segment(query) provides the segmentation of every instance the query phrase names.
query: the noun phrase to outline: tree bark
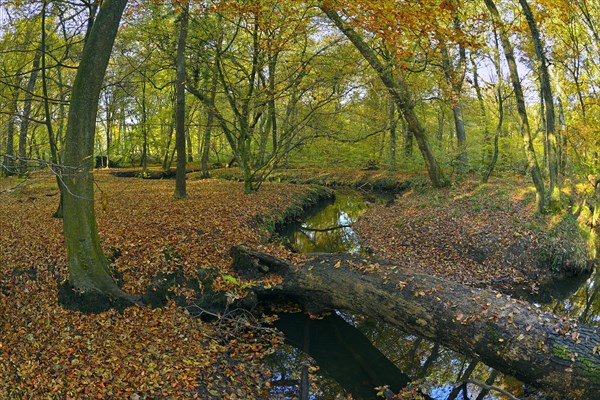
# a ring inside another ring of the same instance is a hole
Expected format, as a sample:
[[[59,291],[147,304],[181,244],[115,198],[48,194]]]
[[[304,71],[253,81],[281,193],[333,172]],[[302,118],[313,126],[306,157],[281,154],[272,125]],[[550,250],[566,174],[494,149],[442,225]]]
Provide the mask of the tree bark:
[[[493,144],[493,150],[490,161],[482,177],[482,182],[486,184],[495,168],[499,154],[499,137],[502,131],[504,116],[504,97],[502,88],[503,86],[503,79],[501,66],[499,46],[497,33],[494,32],[495,49],[493,61],[497,76],[496,91],[498,106],[498,119],[495,132]],[[481,100],[481,105],[483,108],[483,103]],[[487,123],[486,125],[486,131],[487,129]]]
[[[509,35],[502,21],[499,13],[493,0],[484,0],[486,6],[498,30],[508,67],[517,105],[517,109],[520,120],[520,132],[522,136],[529,169],[530,169],[534,185],[536,189],[536,204],[537,212],[541,213],[545,212],[546,205],[545,192],[545,187],[531,138],[531,133],[522,86],[521,85],[514,53],[513,47],[509,39]]]
[[[389,128],[390,138],[388,162],[390,171],[397,171],[396,155],[397,157],[397,130],[396,107],[395,103],[392,101],[390,101],[389,108],[389,117],[388,115],[389,123]]]
[[[175,116],[176,128],[175,143],[177,155],[177,160],[175,190],[175,197],[179,199],[187,197],[186,184],[186,145],[185,122],[185,90],[186,72],[185,49],[187,39],[189,15],[188,14],[189,4],[181,11],[180,18],[179,34],[176,58],[176,105]]]
[[[441,49],[444,74],[447,82],[452,91],[452,95],[450,100],[454,119],[458,150],[458,169],[460,173],[465,172],[468,167],[468,156],[466,138],[466,130],[463,116],[461,96],[463,80],[465,75],[466,59],[464,48],[460,45],[458,67],[454,68],[451,61],[447,47],[444,44]],[[458,74],[461,76],[456,76]]]
[[[283,278],[283,283],[270,287],[254,287],[255,292],[261,297],[268,299],[284,298],[294,300],[304,305],[310,313],[336,309],[373,317],[399,327],[410,334],[422,336],[468,356],[473,357],[502,372],[552,393],[549,397],[566,398],[600,399],[600,353],[600,328],[576,323],[492,291],[469,287],[461,284],[422,274],[379,260],[370,260],[346,254],[318,254],[308,257],[302,265],[295,265],[245,247],[233,248],[234,268],[242,277],[256,279],[273,272]],[[368,273],[376,264],[381,266],[386,275]]]
[[[142,77],[142,89],[141,114],[141,125],[143,140],[142,146],[141,165],[144,172],[147,170],[148,150],[148,133],[147,120],[146,97],[146,78],[144,73]]]
[[[558,211],[560,208],[560,190],[558,184],[558,163],[557,150],[558,144],[556,135],[555,120],[555,111],[549,74],[544,47],[542,43],[541,36],[531,9],[527,0],[519,0],[522,9],[529,26],[537,59],[538,57],[540,83],[541,91],[545,108],[545,115],[547,142],[547,150],[549,177],[549,191],[550,193],[549,204],[551,211]]]
[[[114,41],[127,0],[105,0],[102,4],[85,45],[72,90],[66,134],[64,158],[63,179],[65,185],[64,196],[64,234],[67,250],[69,273],[69,284],[83,292],[99,292],[114,298],[123,298],[135,302],[133,297],[120,290],[110,274],[107,261],[99,241],[94,207],[93,158],[95,131],[99,96]]]
[[[47,1],[44,0],[42,5],[41,18],[42,25],[41,26],[41,41],[40,45],[41,51],[41,65],[43,101],[45,117],[45,123],[48,135],[49,143],[51,152],[52,170],[56,175],[57,186],[58,186],[60,193],[59,202],[56,210],[53,215],[54,218],[63,218],[63,186],[58,167],[60,163],[56,138],[53,127],[52,119],[52,115],[50,107],[48,89],[48,82],[46,70],[46,55],[47,50],[46,41],[47,36],[46,31],[46,13]]]
[[[41,47],[36,50],[32,65],[32,70],[28,81],[24,101],[23,112],[21,120],[19,139],[19,174],[25,174],[27,170],[27,136],[29,128],[31,111],[32,107],[33,94],[37,80],[39,71],[41,54],[43,50]]]
[[[10,111],[11,115],[9,117],[7,130],[6,153],[4,160],[3,173],[6,176],[14,175],[16,173],[15,169],[14,154],[15,156],[14,146],[15,128],[18,111],[19,89],[15,87],[13,90],[13,96],[10,103]],[[18,70],[16,75],[20,75],[20,70]],[[16,86],[21,86],[18,82]]]
[[[206,107],[208,111],[206,125],[204,133],[201,164],[202,166],[202,177],[209,178],[208,164],[210,152],[211,134],[215,117],[214,113],[215,103],[218,81],[218,75],[217,62],[215,59],[214,65],[212,69],[212,73],[210,93]],[[219,57],[218,56],[215,51],[215,57]]]

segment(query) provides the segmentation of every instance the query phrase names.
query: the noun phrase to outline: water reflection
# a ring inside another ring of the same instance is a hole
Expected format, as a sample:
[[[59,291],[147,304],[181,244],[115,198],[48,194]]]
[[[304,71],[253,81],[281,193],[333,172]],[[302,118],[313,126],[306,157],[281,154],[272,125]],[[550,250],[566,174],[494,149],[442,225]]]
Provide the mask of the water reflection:
[[[424,339],[409,335],[390,325],[366,318],[341,314],[333,314],[322,319],[312,320],[302,313],[281,314],[275,326],[285,334],[287,343],[291,345],[280,349],[267,360],[267,364],[274,373],[271,395],[271,399],[378,399],[376,387],[387,384],[394,393],[398,393],[412,381],[420,390],[424,399],[448,400],[465,399],[505,399],[494,392],[490,393],[470,382],[482,382],[507,391],[516,396],[523,396],[523,385],[513,378],[501,374],[486,366]]]
[[[492,369],[436,344],[407,334],[392,326],[365,318],[338,313],[321,320],[310,320],[304,313],[282,315],[276,326],[285,333],[288,345],[274,353],[267,362],[274,375],[271,393],[272,399],[379,399],[375,387],[386,384],[396,393],[414,379],[416,387],[422,388],[425,398],[440,400],[470,399],[480,400],[501,399],[496,392],[491,393],[470,382],[476,381],[504,389],[516,396],[523,395],[523,385],[513,378],[500,374]],[[322,252],[334,252],[366,253],[351,225],[366,211],[370,203],[391,201],[393,197],[373,196],[351,191],[337,191],[335,200],[315,210],[301,223],[295,224],[280,234],[288,239],[298,251],[303,253]]]
[[[591,324],[600,324],[600,271],[596,267],[596,271],[586,279],[583,277],[578,277],[553,283],[541,288],[538,295],[533,297],[531,300],[542,304],[547,308],[558,314],[563,314],[573,318],[577,319],[581,322]]]
[[[334,201],[312,211],[302,223],[291,224],[281,235],[287,237],[298,252],[305,253],[313,253],[318,252],[335,253],[340,252],[359,253],[363,251],[358,237],[352,228],[352,224],[366,211],[370,203],[378,202],[385,203],[393,200],[393,195],[377,195],[340,190],[336,192],[336,196]]]
[[[285,349],[274,357],[277,362],[275,370],[277,379],[273,384],[280,395],[285,382],[285,393],[302,398],[310,393],[310,398],[334,398],[339,395],[351,395],[356,399],[378,399],[376,387],[387,385],[396,393],[408,384],[410,378],[399,369],[369,341],[362,332],[335,313],[320,319],[311,319],[304,313],[283,313],[274,325],[285,334],[286,342],[310,356],[319,367],[312,366],[308,360],[295,350],[291,353],[297,355],[297,359],[290,359]],[[284,359],[289,365],[281,364]]]

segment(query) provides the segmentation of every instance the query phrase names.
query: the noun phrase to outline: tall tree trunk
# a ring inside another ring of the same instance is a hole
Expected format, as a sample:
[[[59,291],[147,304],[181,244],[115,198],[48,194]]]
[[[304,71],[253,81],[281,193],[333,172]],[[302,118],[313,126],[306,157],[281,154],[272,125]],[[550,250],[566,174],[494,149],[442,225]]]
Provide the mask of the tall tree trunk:
[[[388,114],[389,124],[390,141],[389,148],[389,171],[397,171],[396,155],[397,157],[397,122],[395,110],[396,108],[394,101],[390,101],[389,106],[389,116]]]
[[[14,154],[15,156],[14,144],[15,128],[18,111],[19,89],[17,88],[21,84],[17,84],[15,88],[13,88],[13,95],[9,104],[10,110],[10,114],[8,122],[7,130],[6,153],[4,161],[4,167],[3,174],[6,176],[14,175],[16,173],[15,169]],[[17,75],[20,75],[21,71],[17,71]]]
[[[19,174],[25,174],[27,170],[27,136],[29,128],[33,95],[39,71],[42,49],[40,46],[36,51],[32,65],[32,70],[27,84],[21,121],[19,139]]]
[[[481,88],[479,82],[479,74],[477,65],[473,57],[471,57],[472,70],[473,80],[473,84],[478,102],[480,112],[480,116],[483,120],[483,126],[484,148],[482,152],[482,165],[486,164],[488,158],[491,158],[491,141],[488,123],[488,117]]]
[[[60,193],[59,202],[56,210],[52,216],[56,218],[63,218],[63,192],[64,190],[62,180],[58,166],[60,162],[57,145],[52,122],[52,115],[50,107],[48,92],[48,80],[46,74],[46,13],[47,1],[44,0],[41,15],[41,20],[42,24],[41,28],[42,32],[41,37],[41,65],[42,83],[43,101],[45,116],[45,123],[47,130],[51,153],[51,160],[53,164],[52,169],[56,176],[57,185]]]
[[[208,112],[206,125],[204,133],[202,156],[202,176],[206,178],[209,176],[208,167],[209,156],[210,152],[211,136],[212,129],[215,117],[214,109],[218,82],[218,75],[217,62],[215,59],[214,67],[213,65],[210,93],[206,107]],[[216,53],[214,57],[218,57]]]
[[[186,141],[187,162],[190,163],[194,161],[193,154],[193,145],[190,132],[187,128],[185,133]]]
[[[146,83],[145,74],[143,74],[142,89],[142,94],[141,113],[142,111],[141,126],[143,139],[142,148],[141,162],[140,163],[144,172],[148,171],[147,170],[148,148],[147,116],[146,101]]]
[[[278,148],[278,128],[276,110],[276,102],[275,98],[276,92],[276,71],[278,55],[277,53],[269,55],[268,66],[268,70],[269,76],[268,80],[269,90],[268,117],[270,122],[272,145],[272,155],[276,155]]]
[[[545,117],[548,146],[549,189],[550,195],[549,204],[551,211],[555,212],[560,209],[560,191],[558,183],[558,164],[557,149],[558,145],[555,126],[555,111],[550,79],[546,57],[539,30],[538,30],[534,16],[530,7],[526,0],[519,0],[530,29],[531,35],[539,65],[539,72],[541,92],[545,106]]]
[[[493,20],[498,29],[506,60],[509,68],[511,80],[516,100],[518,114],[520,119],[520,132],[522,136],[528,164],[536,191],[536,208],[538,213],[544,213],[546,208],[545,187],[533,145],[528,117],[522,88],[512,45],[509,39],[509,35],[502,21],[499,13],[493,0],[484,0],[485,4],[488,9]]]
[[[176,181],[175,184],[175,197],[179,199],[187,197],[186,184],[186,150],[185,117],[185,90],[186,70],[185,49],[187,38],[189,14],[188,15],[189,6],[189,2],[181,12],[180,17],[179,35],[176,58],[176,105],[175,122],[176,128],[175,143],[177,155]]]
[[[466,133],[462,109],[462,103],[460,98],[462,87],[462,82],[464,75],[463,71],[459,71],[464,68],[465,61],[465,53],[461,46],[459,67],[455,70],[450,59],[447,47],[444,44],[441,49],[442,53],[442,59],[444,74],[448,85],[452,92],[450,101],[453,114],[458,150],[458,169],[460,173],[465,172],[468,166],[468,157],[466,141]],[[456,73],[461,74],[461,77],[457,77]]]
[[[422,155],[431,181],[434,187],[441,187],[445,186],[449,183],[443,174],[432,152],[426,137],[425,132],[416,115],[412,101],[406,83],[393,77],[391,70],[379,60],[375,52],[349,24],[345,23],[336,11],[324,6],[320,6],[322,10],[328,17],[345,35],[353,44],[376,72],[394,100],[398,108],[402,113],[407,124],[408,129],[414,136],[417,142],[418,147]]]
[[[558,112],[559,128],[559,132],[558,136],[560,144],[558,147],[559,173],[564,175],[566,172],[567,146],[566,123],[563,104],[562,99],[562,95],[561,90],[559,85],[557,85],[557,100]]]
[[[93,157],[96,120],[100,91],[121,17],[128,0],[105,0],[100,7],[96,20],[85,43],[80,64],[78,68],[72,90],[66,134],[63,176],[66,190],[64,192],[64,234],[67,251],[70,284],[81,292],[99,292],[114,298],[123,298],[135,302],[133,297],[120,290],[110,274],[107,261],[99,241],[94,206]]]
[[[494,30],[495,50],[493,61],[498,79],[496,86],[496,92],[498,107],[498,119],[494,137],[491,159],[482,177],[482,182],[487,183],[496,165],[499,153],[499,137],[502,131],[504,115],[504,104],[503,106],[504,99],[502,90],[503,84],[503,79],[500,56],[500,53],[497,33]]]

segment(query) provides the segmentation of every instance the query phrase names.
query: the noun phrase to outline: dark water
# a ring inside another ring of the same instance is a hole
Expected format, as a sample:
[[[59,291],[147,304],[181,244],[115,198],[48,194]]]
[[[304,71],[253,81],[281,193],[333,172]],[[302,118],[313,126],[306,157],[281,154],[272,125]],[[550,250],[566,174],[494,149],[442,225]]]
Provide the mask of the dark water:
[[[362,247],[359,238],[351,227],[372,203],[386,204],[393,201],[394,196],[389,194],[374,194],[340,190],[336,194],[335,200],[324,204],[312,210],[302,222],[291,224],[280,234],[288,239],[296,250],[301,253],[336,253],[340,252],[355,253],[368,253],[368,249]]]
[[[595,325],[600,325],[600,272],[596,267],[596,271],[588,277],[576,277],[556,282],[541,288],[537,295],[533,296],[529,299],[531,302],[536,303],[558,314],[567,315],[584,323]]]
[[[282,313],[275,326],[285,334],[288,345],[276,351],[267,361],[268,365],[275,374],[271,393],[272,399],[338,399],[345,398],[362,399],[383,399],[375,388],[387,385],[395,393],[405,390],[410,381],[417,380],[426,398],[445,400],[449,398],[475,400],[482,391],[476,386],[470,385],[455,389],[454,383],[472,362],[463,356],[435,344],[407,334],[399,329],[371,319],[339,313],[313,320],[303,313]],[[341,191],[336,194],[336,200],[314,211],[302,222],[290,227],[287,231],[282,233],[297,250],[304,253],[319,252],[344,252],[368,254],[351,226],[370,205],[376,203],[387,203],[394,200],[389,196],[377,196],[350,191]],[[518,396],[523,394],[523,385],[511,377],[498,374],[492,383]],[[484,382],[497,373],[480,362],[471,374],[471,378]],[[486,395],[485,399],[501,399],[493,394]]]

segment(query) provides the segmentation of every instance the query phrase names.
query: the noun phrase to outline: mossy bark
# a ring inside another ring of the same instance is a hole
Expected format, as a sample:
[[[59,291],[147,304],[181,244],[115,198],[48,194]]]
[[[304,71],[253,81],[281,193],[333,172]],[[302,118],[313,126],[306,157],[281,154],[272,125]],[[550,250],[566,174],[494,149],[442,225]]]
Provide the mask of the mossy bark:
[[[133,301],[133,297],[121,291],[110,275],[107,261],[103,253],[99,240],[94,209],[93,159],[95,128],[99,95],[121,16],[128,0],[107,0],[102,3],[96,19],[87,39],[73,86],[67,126],[64,157],[63,180],[63,212],[64,234],[67,250],[69,273],[69,281],[74,288],[81,291],[96,291],[114,298],[124,298]]]

